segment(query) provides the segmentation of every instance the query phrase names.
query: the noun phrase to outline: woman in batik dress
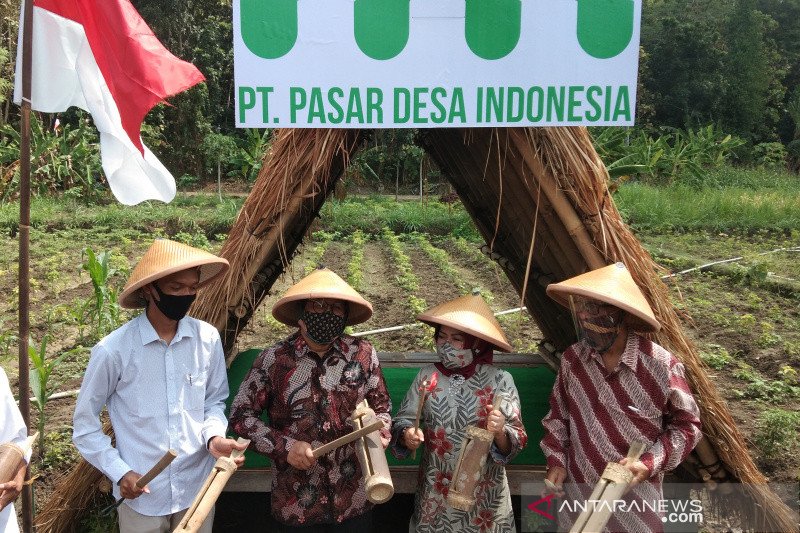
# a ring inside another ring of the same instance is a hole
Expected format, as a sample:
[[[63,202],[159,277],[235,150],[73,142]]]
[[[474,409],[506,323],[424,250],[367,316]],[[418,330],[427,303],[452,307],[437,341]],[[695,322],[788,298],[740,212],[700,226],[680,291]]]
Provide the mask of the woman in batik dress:
[[[393,420],[391,449],[397,458],[405,458],[422,445],[418,490],[408,531],[421,533],[502,532],[516,532],[505,465],[526,446],[527,436],[521,420],[519,397],[511,375],[492,364],[493,349],[509,352],[511,348],[490,309],[479,295],[469,295],[439,305],[420,315],[418,319],[435,327],[436,347],[440,362],[422,368],[418,374]],[[488,430],[495,435],[482,477],[475,492],[476,505],[468,513],[454,508],[447,504],[447,497],[467,425],[474,425]],[[414,427],[423,381],[430,381],[435,372],[437,382],[425,399],[419,430]],[[494,395],[501,395],[500,409],[493,410]]]

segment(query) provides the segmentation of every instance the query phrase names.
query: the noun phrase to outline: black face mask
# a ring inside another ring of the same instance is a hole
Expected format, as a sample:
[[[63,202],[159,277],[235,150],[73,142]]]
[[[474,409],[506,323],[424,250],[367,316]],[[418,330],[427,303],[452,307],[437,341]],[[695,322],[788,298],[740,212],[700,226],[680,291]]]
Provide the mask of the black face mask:
[[[172,320],[178,321],[185,317],[190,307],[196,298],[196,294],[182,296],[166,294],[154,283],[153,285],[160,298],[159,300],[154,300],[156,307],[168,318]]]
[[[326,345],[331,343],[344,332],[346,317],[337,315],[329,310],[322,313],[318,313],[303,311],[300,318],[304,323],[306,327],[306,335],[314,342],[321,345]]]

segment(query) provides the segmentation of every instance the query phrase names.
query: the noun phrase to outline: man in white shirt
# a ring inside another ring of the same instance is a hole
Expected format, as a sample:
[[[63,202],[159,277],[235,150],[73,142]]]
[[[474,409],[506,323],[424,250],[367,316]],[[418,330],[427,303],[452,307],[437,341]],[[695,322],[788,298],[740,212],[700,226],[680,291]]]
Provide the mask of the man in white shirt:
[[[27,431],[21,414],[14,400],[5,371],[0,367],[0,444],[9,442],[22,447],[27,437]],[[17,518],[13,503],[20,493],[23,485],[27,463],[30,458],[30,451],[28,451],[24,461],[20,465],[13,479],[5,483],[0,483],[0,533],[19,533]]]
[[[229,392],[221,342],[218,331],[210,324],[185,316],[199,289],[228,269],[228,261],[201,250],[165,239],[157,239],[134,269],[120,296],[120,306],[127,308],[146,308],[144,312],[102,339],[93,349],[75,409],[73,441],[83,457],[113,481],[115,497],[127,499],[118,509],[121,533],[156,533],[172,531],[188,509],[218,457],[230,455],[232,449],[240,449],[235,440],[224,438],[227,422],[224,412],[224,403]],[[134,483],[170,449],[177,451],[177,458],[144,488],[138,489]],[[99,415],[105,405],[114,429],[116,448],[111,445],[111,439],[103,433]],[[213,512],[206,520],[201,531],[211,533]]]

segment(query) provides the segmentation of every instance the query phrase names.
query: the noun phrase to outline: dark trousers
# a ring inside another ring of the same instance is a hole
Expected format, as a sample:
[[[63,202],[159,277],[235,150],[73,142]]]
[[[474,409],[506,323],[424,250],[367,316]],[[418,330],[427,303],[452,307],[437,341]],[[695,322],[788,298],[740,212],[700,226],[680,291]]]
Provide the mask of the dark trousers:
[[[320,524],[304,526],[293,526],[285,525],[272,518],[272,530],[281,533],[371,533],[373,524],[372,511],[369,511],[359,516],[352,518],[341,523],[327,524]]]

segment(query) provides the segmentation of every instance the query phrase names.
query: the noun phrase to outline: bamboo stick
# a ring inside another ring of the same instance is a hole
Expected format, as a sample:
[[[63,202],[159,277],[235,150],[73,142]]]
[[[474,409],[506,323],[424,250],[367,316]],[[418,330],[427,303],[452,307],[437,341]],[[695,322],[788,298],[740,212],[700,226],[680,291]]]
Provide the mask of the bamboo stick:
[[[312,450],[313,456],[317,459],[335,449],[350,443],[368,434],[381,429],[384,425],[382,421],[377,420],[369,424],[353,431],[343,436]]]

